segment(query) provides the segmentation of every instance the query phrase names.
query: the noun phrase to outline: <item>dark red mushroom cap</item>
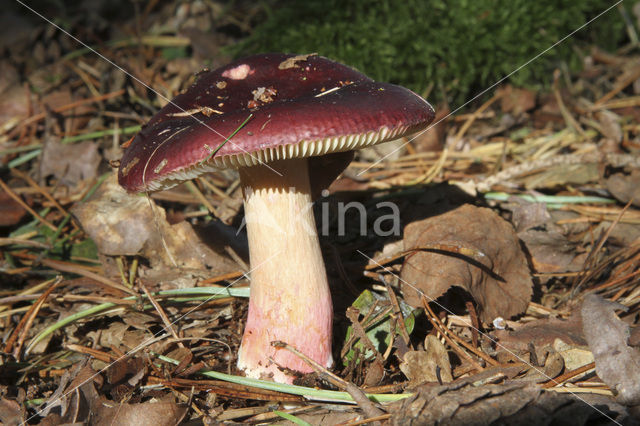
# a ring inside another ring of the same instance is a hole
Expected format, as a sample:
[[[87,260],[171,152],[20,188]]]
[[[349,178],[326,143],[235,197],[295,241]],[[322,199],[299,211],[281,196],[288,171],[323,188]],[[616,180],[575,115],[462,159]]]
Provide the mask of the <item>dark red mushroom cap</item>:
[[[434,110],[426,101],[408,89],[391,84],[375,82],[361,73],[346,66],[316,55],[261,54],[245,58],[213,71],[202,71],[195,83],[163,108],[137,135],[124,153],[118,173],[119,183],[131,192],[164,189],[217,168],[250,166],[281,159],[317,156],[335,152],[344,152],[397,138],[425,128],[434,118]]]

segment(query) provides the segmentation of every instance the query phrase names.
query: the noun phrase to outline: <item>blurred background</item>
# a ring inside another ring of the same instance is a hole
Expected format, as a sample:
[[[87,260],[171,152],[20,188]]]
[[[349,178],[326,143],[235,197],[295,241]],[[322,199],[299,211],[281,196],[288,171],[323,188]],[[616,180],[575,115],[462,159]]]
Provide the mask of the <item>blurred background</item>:
[[[348,64],[376,79],[404,85],[436,102],[462,103],[520,67],[574,31],[573,35],[509,77],[511,84],[533,88],[549,87],[553,80],[553,69],[580,70],[594,46],[609,52],[636,41],[637,18],[633,1],[622,2],[595,19],[598,15],[617,3],[609,0],[544,0],[533,2],[526,0],[412,0],[400,1],[366,0],[345,1],[331,0],[289,1],[285,0],[251,1],[133,1],[129,0],[55,1],[38,0],[25,3],[72,34],[143,78],[160,70],[158,59],[173,60],[171,67],[196,71],[202,66],[215,67],[236,57],[258,52],[317,53]],[[18,73],[29,79],[32,72],[59,59],[86,55],[88,60],[95,60],[76,42],[58,31],[19,3],[7,1],[1,19],[0,49],[3,59],[18,68]],[[578,30],[593,18],[592,24]]]

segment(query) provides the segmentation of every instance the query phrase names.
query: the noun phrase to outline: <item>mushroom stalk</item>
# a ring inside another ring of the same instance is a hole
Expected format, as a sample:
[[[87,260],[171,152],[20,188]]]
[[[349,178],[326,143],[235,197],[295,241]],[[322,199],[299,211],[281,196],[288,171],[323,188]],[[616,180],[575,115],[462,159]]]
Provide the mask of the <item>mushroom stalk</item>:
[[[304,361],[288,351],[270,346],[272,341],[280,340],[288,343],[317,362],[328,367],[332,364],[331,348],[332,334],[332,303],[313,213],[307,159],[293,159],[273,162],[267,166],[263,165],[241,168],[240,175],[244,196],[245,216],[251,261],[251,294],[247,321],[238,357],[238,366],[247,376],[257,378],[270,378],[277,382],[291,383],[294,376],[287,374],[286,369],[306,373],[313,371]]]

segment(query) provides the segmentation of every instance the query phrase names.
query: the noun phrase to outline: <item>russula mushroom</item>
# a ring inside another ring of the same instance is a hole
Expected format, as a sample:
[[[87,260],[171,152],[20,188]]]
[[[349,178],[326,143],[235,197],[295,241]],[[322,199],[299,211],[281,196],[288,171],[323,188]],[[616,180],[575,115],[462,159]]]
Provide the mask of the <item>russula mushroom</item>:
[[[238,366],[247,376],[291,383],[291,371],[310,372],[309,366],[289,351],[270,346],[273,340],[285,341],[327,368],[332,364],[332,303],[312,210],[312,194],[329,185],[351,160],[353,150],[397,138],[425,128],[434,117],[434,111],[426,101],[409,90],[395,85],[377,82],[346,66],[316,55],[262,54],[239,60],[219,69],[200,73],[196,82],[155,115],[134,139],[123,155],[118,176],[120,184],[130,192],[161,190],[218,168],[233,167],[239,170],[244,199],[251,268],[251,292],[248,317],[238,357]]]

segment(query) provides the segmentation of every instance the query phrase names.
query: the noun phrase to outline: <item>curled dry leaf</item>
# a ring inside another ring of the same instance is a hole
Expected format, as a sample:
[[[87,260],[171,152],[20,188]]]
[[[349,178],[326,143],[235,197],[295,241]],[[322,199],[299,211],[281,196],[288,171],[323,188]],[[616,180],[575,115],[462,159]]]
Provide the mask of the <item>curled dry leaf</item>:
[[[604,299],[594,294],[585,296],[581,310],[584,333],[595,359],[597,375],[617,394],[617,401],[626,405],[640,405],[640,350],[629,346],[629,326],[621,321],[615,313],[616,309],[627,310],[624,306]]]
[[[521,313],[525,310],[532,295],[532,282],[525,256],[520,247],[519,241],[511,225],[489,209],[465,205],[447,213],[410,224],[405,229],[404,236],[405,250],[419,250],[406,258],[401,273],[403,284],[402,289],[406,302],[414,306],[421,306],[421,292],[430,300],[439,297],[452,287],[457,286],[467,290],[478,305],[481,319],[488,323],[498,316],[508,318]],[[441,250],[421,250],[435,245],[450,246],[481,254],[473,257]]]
[[[100,253],[107,255],[141,255],[149,259],[152,265],[173,267],[175,262],[179,267],[198,269],[211,268],[213,273],[225,273],[237,268],[231,261],[217,254],[200,241],[193,229],[186,221],[171,225],[166,221],[164,209],[157,206],[152,207],[152,201],[145,197],[129,194],[119,186],[114,175],[106,180],[88,201],[77,205],[72,209],[72,213],[77,217],[83,228],[96,244]]]
[[[410,351],[405,354],[400,369],[407,377],[411,382],[411,386],[415,386],[427,382],[442,382],[447,383],[453,380],[451,371],[451,367],[447,351],[444,345],[433,335],[429,335],[425,340],[425,351]]]

